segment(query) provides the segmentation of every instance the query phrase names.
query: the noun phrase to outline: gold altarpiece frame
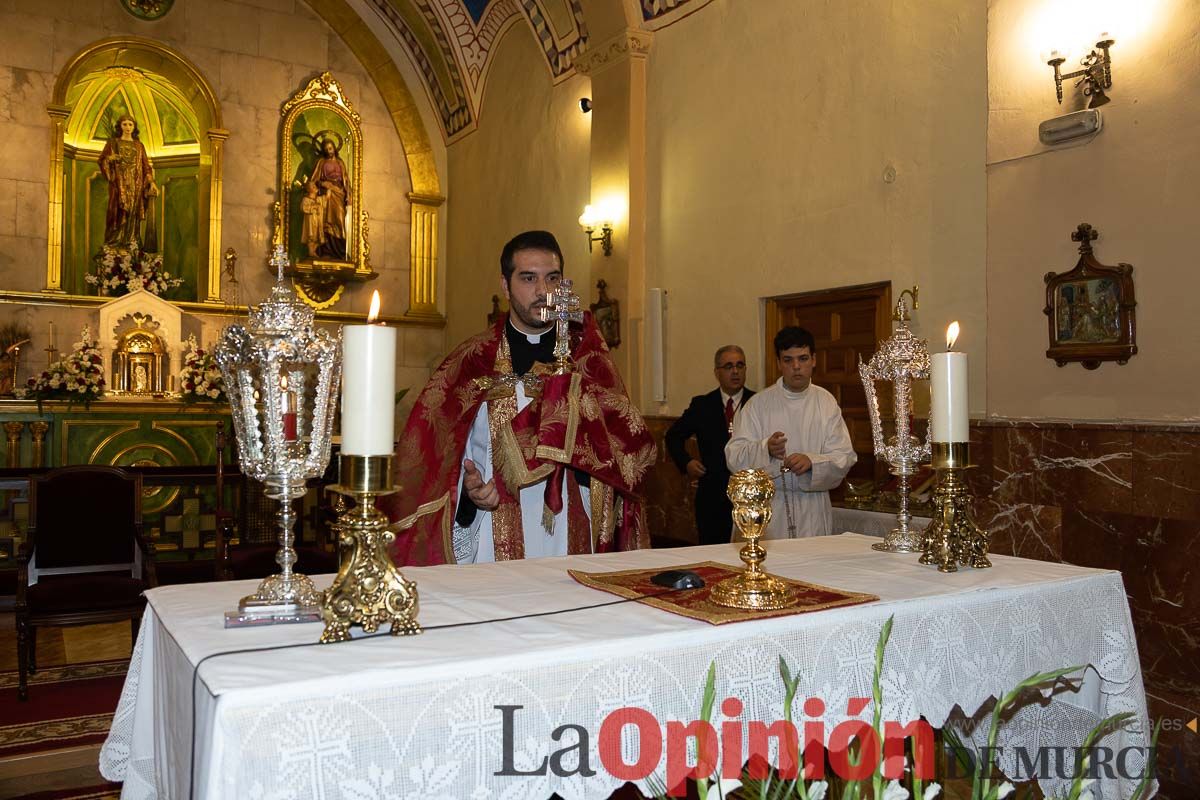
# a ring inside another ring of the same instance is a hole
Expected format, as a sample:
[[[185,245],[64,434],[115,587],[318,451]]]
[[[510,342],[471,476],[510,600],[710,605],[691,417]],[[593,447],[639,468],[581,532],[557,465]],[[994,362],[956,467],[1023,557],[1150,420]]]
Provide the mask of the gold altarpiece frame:
[[[369,216],[363,205],[363,138],[360,115],[347,99],[339,82],[327,71],[313,78],[282,105],[279,146],[279,173],[273,245],[283,244],[292,266],[287,270],[300,297],[316,309],[332,306],[340,298],[346,283],[367,281],[378,277],[370,265]]]
[[[64,287],[64,237],[66,226],[66,177],[65,162],[68,151],[75,153],[76,145],[69,141],[73,104],[80,98],[71,96],[72,90],[79,82],[98,72],[120,70],[130,75],[149,74],[160,76],[186,91],[197,122],[198,167],[196,172],[198,205],[196,246],[198,255],[197,292],[199,306],[221,305],[221,251],[223,146],[230,133],[224,129],[220,105],[215,93],[198,68],[182,55],[160,42],[136,36],[123,36],[104,39],[87,46],[73,57],[59,74],[47,112],[51,122],[51,145],[49,181],[47,271],[43,295],[58,295],[62,302],[86,302],[96,300],[94,296],[69,294]]]
[[[48,196],[48,238],[45,287],[40,291],[0,291],[0,303],[51,305],[100,306],[110,298],[66,292],[63,279],[63,250],[66,134],[71,110],[66,94],[78,76],[114,63],[118,56],[122,62],[137,63],[196,84],[196,94],[209,109],[210,126],[204,130],[200,162],[205,180],[208,229],[196,245],[201,254],[200,299],[196,301],[180,301],[173,304],[187,311],[237,316],[246,314],[246,307],[229,305],[221,296],[223,249],[221,244],[224,144],[231,132],[222,127],[222,116],[216,94],[195,64],[163,43],[135,36],[105,38],[82,49],[63,67],[47,110],[50,121],[51,145]],[[437,308],[438,284],[438,211],[445,201],[429,150],[428,135],[417,117],[410,112],[411,97],[391,62],[367,71],[382,95],[406,151],[413,191],[409,193],[411,228],[410,253],[410,305],[405,313],[381,318],[386,322],[441,327],[446,321]],[[321,309],[317,318],[332,321],[357,320],[361,314]],[[368,46],[356,39],[348,43],[357,54]],[[317,0],[320,5],[339,0]]]

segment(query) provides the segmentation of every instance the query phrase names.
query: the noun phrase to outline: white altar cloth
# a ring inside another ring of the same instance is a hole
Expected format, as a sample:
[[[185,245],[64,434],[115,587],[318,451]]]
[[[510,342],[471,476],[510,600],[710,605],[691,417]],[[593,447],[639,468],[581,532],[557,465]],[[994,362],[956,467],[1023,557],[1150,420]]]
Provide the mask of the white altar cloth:
[[[284,798],[545,798],[555,791],[566,798],[605,797],[622,782],[603,770],[597,751],[600,723],[610,711],[629,705],[647,709],[660,721],[697,719],[708,663],[717,663],[717,699],[736,695],[746,706],[740,720],[783,720],[780,656],[801,676],[793,718],[800,722],[804,697],[819,696],[826,702],[826,734],[846,717],[847,697],[870,697],[874,644],[887,617],[896,617],[883,668],[884,719],[906,721],[921,715],[938,728],[958,705],[970,715],[1032,673],[1083,663],[1089,665],[1079,692],[1056,691],[1047,702],[1027,704],[1001,732],[1002,768],[1013,775],[1012,746],[1078,746],[1098,719],[1122,711],[1134,712],[1136,724],[1102,740],[1109,748],[1147,747],[1149,727],[1137,650],[1120,573],[994,555],[995,568],[944,574],[917,564],[917,556],[873,552],[871,536],[847,535],[769,542],[768,567],[775,574],[880,596],[878,603],[717,627],[633,603],[544,617],[279,651],[226,655],[204,661],[193,697],[193,666],[215,652],[317,641],[320,624],[225,630],[221,616],[253,587],[250,581],[153,589],[114,722],[101,754],[101,771],[109,780],[124,780],[122,797],[221,800]],[[598,604],[615,598],[581,586],[566,574],[568,567],[594,571],[657,567],[708,560],[737,564],[737,544],[405,570],[420,588],[420,622],[426,627]],[[515,705],[514,765],[525,770],[575,740],[551,741],[551,730],[569,722],[589,729],[593,777],[501,777],[501,705]],[[1113,778],[1095,785],[1097,797],[1125,800],[1134,783]],[[1062,789],[1061,781],[1042,780],[1044,790]],[[193,769],[193,702],[196,713]]]
[[[832,510],[833,530],[859,533],[872,536],[882,537],[898,526],[896,514],[862,509],[834,506]],[[930,517],[912,516],[910,523],[910,529],[918,531],[924,530],[932,521]]]

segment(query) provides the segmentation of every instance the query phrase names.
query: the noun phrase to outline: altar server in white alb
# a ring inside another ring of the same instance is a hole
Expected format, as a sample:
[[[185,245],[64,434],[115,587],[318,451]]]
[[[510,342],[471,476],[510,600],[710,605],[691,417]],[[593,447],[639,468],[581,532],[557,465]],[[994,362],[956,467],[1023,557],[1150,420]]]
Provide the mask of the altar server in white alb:
[[[838,403],[828,391],[810,382],[815,363],[813,335],[801,327],[785,327],[775,336],[774,347],[781,377],[775,384],[753,396],[734,419],[732,436],[724,450],[730,472],[752,468],[765,469],[775,480],[773,516],[764,538],[794,538],[831,534],[832,511],[828,492],[840,483],[857,459]]]

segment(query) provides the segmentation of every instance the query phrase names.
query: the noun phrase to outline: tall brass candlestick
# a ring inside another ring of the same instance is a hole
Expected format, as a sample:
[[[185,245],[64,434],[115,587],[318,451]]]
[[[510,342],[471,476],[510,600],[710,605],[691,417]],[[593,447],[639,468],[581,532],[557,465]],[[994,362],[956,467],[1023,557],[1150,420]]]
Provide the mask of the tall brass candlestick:
[[[946,573],[957,571],[959,565],[980,568],[990,567],[991,563],[987,556],[989,541],[988,533],[977,525],[971,514],[971,497],[963,475],[964,471],[974,465],[970,463],[969,442],[933,442],[932,447],[932,465],[938,473],[938,481],[933,498],[935,509],[932,523],[923,531],[920,564],[937,565],[939,571]]]
[[[350,626],[359,625],[368,633],[374,633],[383,623],[391,623],[391,635],[414,635],[422,632],[418,622],[418,594],[416,584],[404,578],[393,562],[389,550],[395,535],[387,528],[387,517],[375,508],[375,498],[395,491],[392,480],[393,456],[364,456],[342,454],[340,458],[340,483],[333,490],[354,498],[356,507],[341,515],[335,527],[339,536],[340,567],[331,587],[322,594],[321,609],[326,626],[320,638],[321,644],[350,640]]]

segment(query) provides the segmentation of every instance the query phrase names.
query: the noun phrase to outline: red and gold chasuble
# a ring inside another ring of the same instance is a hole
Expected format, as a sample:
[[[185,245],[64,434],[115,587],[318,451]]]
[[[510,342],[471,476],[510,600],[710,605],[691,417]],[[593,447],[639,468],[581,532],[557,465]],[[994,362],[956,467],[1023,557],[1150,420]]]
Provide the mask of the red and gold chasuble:
[[[536,392],[525,384],[532,401],[518,413],[513,374],[505,334],[506,318],[459,346],[439,366],[415,404],[401,438],[397,458],[398,493],[378,499],[378,507],[388,515],[396,536],[393,554],[398,566],[454,563],[452,535],[462,461],[470,429],[482,403],[487,401],[494,475],[501,505],[491,513],[496,560],[523,558],[524,547],[519,490],[546,479],[545,504],[548,515],[563,511],[563,485],[567,491],[568,546],[571,553],[636,549],[650,546],[642,509],[641,488],[656,455],[655,444],[638,410],[632,404],[591,315],[587,312],[582,326],[570,326],[575,372],[565,375],[542,374]],[[590,522],[573,471],[580,470],[590,475]]]

